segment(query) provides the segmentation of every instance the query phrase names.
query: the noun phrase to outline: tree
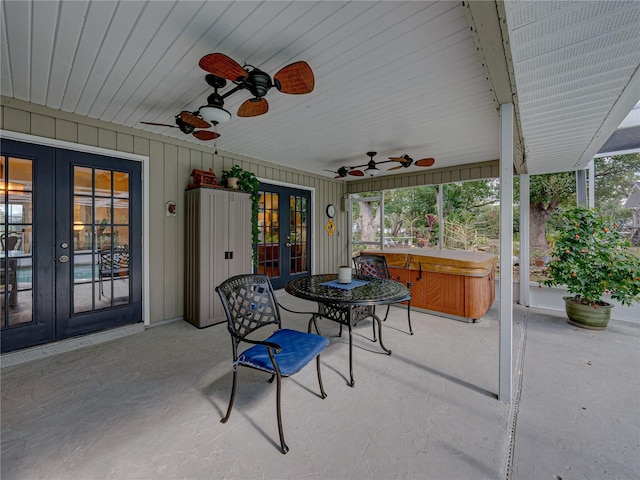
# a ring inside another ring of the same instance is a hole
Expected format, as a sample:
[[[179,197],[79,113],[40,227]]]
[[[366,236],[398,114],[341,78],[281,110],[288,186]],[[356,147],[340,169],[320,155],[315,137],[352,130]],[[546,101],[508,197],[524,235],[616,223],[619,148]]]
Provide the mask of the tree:
[[[551,174],[531,176],[530,191],[530,247],[546,248],[547,242],[547,228],[549,220],[554,211],[576,206],[575,172],[563,172]],[[626,154],[609,157],[596,158],[594,162],[595,206],[606,215],[618,218],[624,218],[630,216],[630,212],[625,211],[622,204],[629,194],[632,186],[635,182],[640,180],[640,154]]]
[[[573,205],[575,205],[575,172],[563,172],[559,173],[542,175],[535,175],[530,177],[530,246],[534,248],[546,248],[547,244],[546,238],[547,230],[547,222],[552,213],[562,204],[569,204],[573,198]]]
[[[634,183],[640,181],[640,154],[636,153],[606,157],[596,158],[594,163],[595,177],[595,205],[605,216],[617,219],[630,219],[632,215],[631,210],[623,208],[623,204],[630,194]]]
[[[426,228],[426,221],[424,217],[426,213],[436,213],[437,209],[436,200],[436,190],[434,186],[423,186],[421,187],[399,189],[385,192],[385,213],[393,236],[399,235],[403,227],[409,229],[409,235],[413,238],[415,230],[422,231]]]
[[[475,211],[481,207],[495,203],[498,199],[497,183],[492,180],[479,180],[446,184],[443,188],[443,213],[446,218],[461,219],[467,216],[470,212]]]

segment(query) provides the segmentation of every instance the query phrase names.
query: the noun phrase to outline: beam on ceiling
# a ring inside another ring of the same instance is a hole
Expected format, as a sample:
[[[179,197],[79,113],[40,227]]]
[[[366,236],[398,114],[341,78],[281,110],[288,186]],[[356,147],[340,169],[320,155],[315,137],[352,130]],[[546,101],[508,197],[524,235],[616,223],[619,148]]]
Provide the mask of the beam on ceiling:
[[[522,134],[514,73],[503,1],[464,1],[463,4],[466,17],[492,92],[494,96],[494,100],[497,110],[502,105],[513,102],[515,110],[514,141],[514,169],[517,174],[526,173],[527,169],[524,151],[524,140]]]

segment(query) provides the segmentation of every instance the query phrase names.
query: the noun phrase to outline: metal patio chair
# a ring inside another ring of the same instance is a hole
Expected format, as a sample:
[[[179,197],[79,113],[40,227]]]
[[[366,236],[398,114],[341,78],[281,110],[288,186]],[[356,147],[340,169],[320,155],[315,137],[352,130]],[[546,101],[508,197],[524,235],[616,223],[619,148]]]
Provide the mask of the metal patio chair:
[[[271,373],[270,383],[276,378],[276,409],[281,451],[286,454],[289,449],[284,439],[281,411],[281,377],[287,377],[296,373],[315,358],[321,398],[327,398],[323,386],[320,365],[320,353],[330,343],[324,336],[282,328],[279,307],[275,297],[271,283],[266,275],[247,274],[231,277],[216,287],[228,320],[228,329],[231,335],[233,356],[233,380],[231,394],[227,412],[221,422],[226,423],[230,415],[235,397],[238,366],[244,366]],[[278,328],[264,340],[257,340],[254,332],[268,325],[274,325]],[[242,342],[251,346],[240,353],[238,347]]]
[[[386,259],[383,255],[369,254],[363,253],[353,258],[354,265],[357,274],[372,277],[392,279]],[[407,315],[410,335],[414,334],[412,328],[410,315],[411,295],[409,294],[400,302],[407,302]],[[387,305],[387,310],[383,321],[386,321],[389,314],[390,306],[392,305]],[[409,289],[414,285],[410,282],[405,283]]]
[[[104,294],[103,283],[103,279],[125,278],[129,276],[130,260],[130,255],[127,247],[115,247],[114,249],[102,250],[98,252],[99,269],[99,300]]]

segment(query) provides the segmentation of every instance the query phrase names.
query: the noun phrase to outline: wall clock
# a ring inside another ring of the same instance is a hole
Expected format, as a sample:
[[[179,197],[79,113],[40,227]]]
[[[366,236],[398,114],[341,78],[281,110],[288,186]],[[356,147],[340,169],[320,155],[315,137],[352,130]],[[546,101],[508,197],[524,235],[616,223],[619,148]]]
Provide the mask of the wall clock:
[[[333,204],[329,204],[326,208],[326,213],[329,218],[334,218],[335,214],[335,208]]]

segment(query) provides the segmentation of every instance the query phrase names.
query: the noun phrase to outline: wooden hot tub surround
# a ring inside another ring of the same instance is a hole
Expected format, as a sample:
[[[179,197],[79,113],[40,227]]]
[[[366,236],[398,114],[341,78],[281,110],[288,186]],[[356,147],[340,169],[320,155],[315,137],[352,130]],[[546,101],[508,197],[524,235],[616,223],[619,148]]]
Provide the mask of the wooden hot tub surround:
[[[392,278],[402,283],[411,282],[412,306],[463,318],[469,321],[476,321],[484,316],[495,300],[495,268],[498,259],[497,255],[478,252],[430,249],[417,249],[413,248],[366,251],[370,253],[384,255],[389,266]]]

